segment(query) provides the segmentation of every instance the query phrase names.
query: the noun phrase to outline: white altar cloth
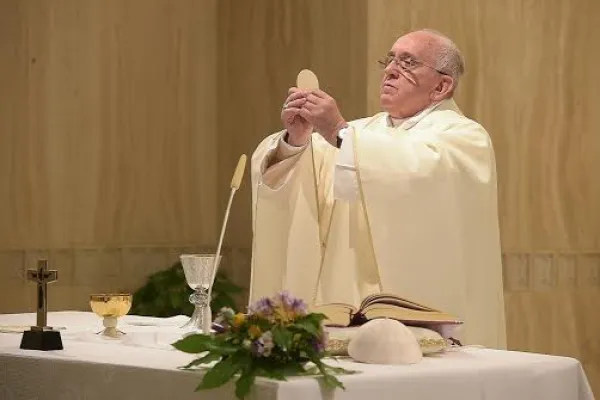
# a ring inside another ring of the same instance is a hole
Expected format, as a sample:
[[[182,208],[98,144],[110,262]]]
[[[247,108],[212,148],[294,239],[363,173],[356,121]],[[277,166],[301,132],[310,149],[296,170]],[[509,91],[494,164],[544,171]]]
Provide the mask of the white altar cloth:
[[[210,391],[193,392],[201,377],[201,372],[177,370],[181,366],[186,364],[195,357],[178,351],[168,345],[181,333],[178,328],[185,317],[167,319],[127,316],[119,320],[119,327],[129,333],[121,340],[108,340],[94,335],[101,327],[101,322],[93,313],[73,312],[49,313],[48,325],[67,327],[62,333],[64,350],[51,352],[19,350],[21,335],[13,333],[0,333],[0,400],[35,400],[166,399],[172,400],[235,399],[232,386]],[[379,400],[395,399],[442,400],[594,400],[581,364],[576,359],[536,354],[472,348],[464,348],[433,357],[427,357],[419,364],[408,366],[387,366],[358,364],[345,360],[339,361],[339,365],[361,373],[339,377],[347,389],[331,391],[321,388],[317,380],[310,378],[295,378],[283,383],[260,378],[250,399],[303,399],[362,400],[375,397]],[[0,326],[30,324],[36,320],[34,314],[0,315]]]

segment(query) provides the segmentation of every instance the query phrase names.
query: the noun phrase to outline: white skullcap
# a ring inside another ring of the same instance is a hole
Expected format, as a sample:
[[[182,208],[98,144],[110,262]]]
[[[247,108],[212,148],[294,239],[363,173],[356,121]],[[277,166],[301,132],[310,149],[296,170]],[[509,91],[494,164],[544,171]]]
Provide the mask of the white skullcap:
[[[374,319],[361,326],[351,340],[348,347],[348,355],[358,362],[373,364],[413,364],[418,363],[422,360],[423,356],[420,346],[415,336],[405,325],[398,321],[390,319]]]

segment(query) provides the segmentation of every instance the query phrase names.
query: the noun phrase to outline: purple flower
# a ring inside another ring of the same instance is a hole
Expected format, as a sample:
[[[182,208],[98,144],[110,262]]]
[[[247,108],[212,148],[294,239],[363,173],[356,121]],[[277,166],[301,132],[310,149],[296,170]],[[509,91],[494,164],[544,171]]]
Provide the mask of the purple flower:
[[[287,312],[291,312],[295,316],[306,315],[307,311],[307,307],[304,301],[291,295],[286,291],[282,291],[275,296],[275,301],[276,305],[280,306],[283,311]]]
[[[303,300],[296,298],[288,293],[287,291],[283,291],[270,298],[264,297],[259,300],[250,306],[248,309],[250,315],[257,315],[272,320],[290,321],[300,316],[303,316],[307,314],[307,306]]]
[[[307,307],[305,303],[302,299],[294,299],[291,306],[292,309],[297,315],[302,316],[307,314]]]
[[[292,296],[286,291],[281,291],[283,292],[278,293],[275,298],[277,303],[281,305],[285,308],[287,309],[291,308],[293,303],[296,299]]]
[[[274,305],[272,300],[270,298],[264,297],[257,301],[249,307],[249,314],[261,314],[267,316],[272,314]]]

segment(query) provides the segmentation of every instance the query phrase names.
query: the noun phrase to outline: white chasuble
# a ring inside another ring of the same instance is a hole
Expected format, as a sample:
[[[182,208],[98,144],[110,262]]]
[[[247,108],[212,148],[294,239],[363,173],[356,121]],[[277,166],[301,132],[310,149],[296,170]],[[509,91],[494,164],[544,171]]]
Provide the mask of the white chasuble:
[[[271,135],[259,145],[252,158],[253,216],[253,250],[250,302],[284,289],[315,304],[338,302],[356,305],[369,293],[390,292],[458,316],[466,323],[458,336],[466,344],[479,344],[495,348],[506,348],[505,325],[494,152],[487,132],[478,124],[462,115],[453,100],[447,100],[393,128],[386,113],[350,122],[354,171],[339,171],[339,150],[314,133],[310,144],[294,155],[266,168],[275,154],[282,132]],[[342,175],[336,180],[336,173],[355,173],[359,193],[354,200],[344,200],[334,195],[334,186],[343,184]]]

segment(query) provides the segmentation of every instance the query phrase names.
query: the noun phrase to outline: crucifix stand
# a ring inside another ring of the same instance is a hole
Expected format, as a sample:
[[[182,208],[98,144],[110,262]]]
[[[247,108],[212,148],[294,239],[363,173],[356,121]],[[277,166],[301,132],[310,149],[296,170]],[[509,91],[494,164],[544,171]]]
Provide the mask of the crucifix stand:
[[[37,270],[27,270],[27,279],[37,283],[37,321],[36,326],[32,326],[30,330],[24,332],[20,347],[21,349],[40,350],[46,351],[51,350],[62,350],[63,347],[60,333],[52,328],[47,326],[47,284],[54,282],[59,278],[56,270],[48,270],[48,264],[47,260],[38,260]]]

